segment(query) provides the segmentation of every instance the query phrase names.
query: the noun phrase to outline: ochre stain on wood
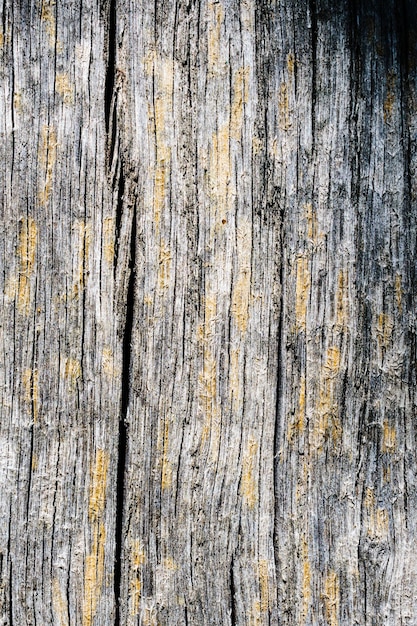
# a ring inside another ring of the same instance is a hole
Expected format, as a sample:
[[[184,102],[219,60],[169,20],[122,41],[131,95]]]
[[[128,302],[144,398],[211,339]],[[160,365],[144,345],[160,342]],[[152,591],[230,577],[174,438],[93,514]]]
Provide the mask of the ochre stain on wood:
[[[322,450],[324,442],[330,437],[335,447],[341,436],[341,426],[339,417],[335,391],[336,379],[339,372],[340,364],[340,351],[335,345],[328,349],[325,363],[322,369],[319,381],[319,395],[316,410],[316,418],[313,433],[313,444],[316,450]]]
[[[137,569],[141,567],[146,561],[146,554],[142,544],[138,539],[133,544],[131,554],[131,561],[134,568]]]
[[[25,368],[23,372],[22,380],[24,389],[24,399],[26,403],[30,409],[32,413],[35,425],[38,419],[39,405],[39,378],[37,369]]]
[[[402,312],[402,298],[403,294],[402,283],[402,278],[401,274],[397,273],[395,277],[395,292],[396,304],[398,309],[401,314]]]
[[[221,27],[224,17],[224,10],[220,2],[215,2],[210,0],[208,3],[208,48],[207,52],[208,56],[208,72],[213,75],[220,71],[220,47]]]
[[[212,144],[210,156],[210,168],[209,172],[210,188],[210,195],[214,202],[216,222],[216,227],[220,226],[225,219],[227,222],[227,214],[230,208],[231,198],[230,180],[231,176],[230,147],[229,125],[225,125],[212,135]],[[211,239],[215,231],[213,230]]]
[[[232,349],[230,353],[230,359],[229,378],[228,376],[229,384],[229,398],[233,412],[236,414],[240,411],[241,405],[241,381],[240,376],[239,357],[240,351],[237,349]]]
[[[297,258],[296,269],[296,301],[295,305],[296,327],[299,331],[306,329],[306,325],[307,305],[309,296],[311,279],[309,265],[308,257],[304,255]]]
[[[338,626],[339,622],[338,618],[339,614],[340,596],[340,588],[339,579],[335,571],[330,571],[327,575],[324,582],[324,591],[323,595],[324,599],[326,616],[328,626]]]
[[[106,217],[103,222],[103,246],[104,260],[109,266],[113,266],[115,250],[115,219],[112,217]]]
[[[312,203],[311,202],[304,204],[304,213],[305,219],[307,223],[307,238],[314,243],[317,241],[318,233],[317,218],[317,214],[313,207]]]
[[[311,567],[309,557],[309,552],[307,539],[303,535],[301,545],[302,571],[302,593],[301,616],[301,624],[305,625],[309,613],[311,602]]]
[[[282,82],[280,86],[278,97],[278,122],[279,126],[282,130],[287,131],[291,128],[292,124],[290,116],[289,99],[288,90],[288,86],[286,82]]]
[[[129,598],[130,610],[129,612],[131,617],[135,617],[139,614],[140,606],[141,593],[142,585],[140,580],[138,577],[134,577],[129,584]]]
[[[29,217],[21,220],[20,225],[19,242],[17,252],[19,260],[19,273],[17,299],[17,306],[19,314],[28,315],[29,313],[31,298],[31,287],[30,280],[34,270],[37,242],[37,227],[33,218]]]
[[[233,139],[240,140],[242,130],[244,106],[248,101],[249,77],[250,71],[250,67],[242,67],[235,73],[232,89],[233,94],[230,121],[230,134]]]
[[[394,325],[393,321],[390,315],[384,313],[380,313],[377,318],[376,333],[380,349],[385,348],[389,346],[392,336]]]
[[[390,425],[387,421],[384,421],[383,427],[382,450],[385,453],[391,453],[395,451],[397,442],[396,429]]]
[[[74,298],[78,297],[85,286],[85,279],[89,258],[92,236],[91,224],[87,224],[84,220],[76,220],[73,227],[78,233],[77,241],[78,259],[78,264],[74,281],[72,294]]]
[[[289,423],[288,434],[288,439],[291,444],[294,440],[296,435],[300,436],[304,432],[305,426],[306,395],[306,379],[303,375],[300,380],[300,389],[299,394],[298,407],[294,419]]]
[[[104,524],[101,520],[95,523],[93,543],[91,551],[85,560],[84,587],[84,597],[82,621],[83,626],[92,626],[100,595],[103,580],[105,551],[104,552],[106,534]]]
[[[367,533],[368,537],[375,541],[383,541],[388,538],[389,522],[388,514],[387,510],[381,507],[377,507],[375,492],[373,488],[367,487],[365,494],[365,498],[364,502],[368,517],[367,524]]]
[[[252,436],[248,443],[243,457],[241,485],[241,494],[246,505],[251,509],[253,509],[257,500],[257,481],[255,475],[255,464],[258,448],[258,443]]]
[[[213,443],[217,440],[220,433],[219,429],[220,417],[221,413],[217,398],[217,364],[210,350],[205,348],[204,355],[204,367],[199,376],[199,399],[205,415],[205,422],[202,433],[202,443],[206,440],[212,431]]]
[[[165,421],[163,443],[162,469],[161,476],[161,489],[165,490],[171,487],[172,483],[172,467],[171,463],[168,458],[169,446],[169,423],[167,418]]]
[[[74,102],[74,87],[71,83],[69,78],[68,73],[57,73],[55,80],[55,87],[56,91],[62,99],[63,103],[66,105],[72,105]]]
[[[163,561],[163,568],[168,571],[173,572],[178,570],[178,566],[177,564],[172,557],[165,557]]]
[[[110,379],[114,379],[121,374],[120,367],[116,367],[115,362],[114,354],[112,349],[108,346],[104,346],[102,353],[102,370],[106,377]]]
[[[56,29],[55,8],[56,4],[55,0],[42,0],[41,17],[44,27],[49,39],[49,43],[51,47],[55,47],[56,35]]]
[[[269,584],[268,561],[265,559],[260,559],[258,563],[259,582],[260,596],[260,612],[267,612],[269,608]]]
[[[104,509],[107,483],[107,474],[109,463],[109,455],[104,449],[98,449],[96,453],[96,458],[91,473],[90,491],[89,500],[89,519],[93,522],[101,518]]]
[[[337,326],[344,329],[347,325],[349,317],[348,304],[349,300],[348,287],[348,276],[346,270],[339,270],[338,275],[337,283],[336,306],[336,316]]]
[[[155,159],[153,174],[154,185],[153,192],[153,206],[155,229],[159,232],[162,211],[165,205],[166,187],[170,172],[171,154],[171,149],[168,142],[167,130],[170,125],[170,117],[172,113],[173,77],[173,61],[155,54],[146,61],[145,68],[148,73],[152,73],[155,90],[155,95],[151,128],[154,133]]]
[[[165,290],[169,287],[170,283],[171,272],[172,254],[170,249],[166,243],[162,242],[160,247],[159,254],[158,286],[161,291]]]
[[[291,77],[292,76],[294,75],[295,65],[295,58],[293,53],[289,53],[287,56],[287,67],[288,73]]]
[[[52,606],[54,614],[55,622],[57,626],[69,626],[68,617],[68,608],[66,600],[63,593],[62,593],[60,584],[58,579],[54,577],[52,584]]]
[[[105,546],[105,540],[106,536],[104,523],[102,519],[105,507],[107,480],[107,474],[109,463],[109,455],[104,449],[97,449],[95,459],[91,471],[88,515],[90,522],[93,526],[93,541],[90,554],[86,556],[85,564],[84,587],[83,622],[83,626],[91,626],[95,615],[103,581],[104,570]]]
[[[383,106],[384,120],[385,122],[389,122],[391,120],[395,103],[395,96],[396,76],[394,72],[390,71],[388,75],[387,82],[387,91]]]
[[[65,359],[65,363],[63,375],[66,380],[68,385],[69,391],[75,391],[78,379],[81,377],[82,371],[81,364],[79,360],[70,357]]]
[[[42,173],[44,173],[44,181],[39,190],[38,199],[41,206],[46,205],[50,197],[52,189],[52,182],[53,172],[56,160],[57,144],[57,140],[56,129],[52,126],[44,125],[41,130],[40,137],[40,142],[38,156],[39,167]],[[40,174],[40,180],[42,177]]]
[[[250,269],[252,242],[252,235],[251,224],[245,220],[237,230],[237,247],[238,275],[236,283],[233,290],[232,299],[232,314],[237,327],[242,334],[246,332],[249,318],[249,312],[250,290],[251,283],[250,276]]]

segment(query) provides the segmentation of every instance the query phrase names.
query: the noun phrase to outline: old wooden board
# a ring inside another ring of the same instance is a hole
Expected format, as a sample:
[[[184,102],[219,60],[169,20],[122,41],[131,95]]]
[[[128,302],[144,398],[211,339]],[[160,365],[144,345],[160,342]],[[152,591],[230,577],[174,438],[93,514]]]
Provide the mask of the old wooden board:
[[[0,620],[2,624],[193,626],[325,625],[330,626],[415,624],[417,611],[417,523],[415,395],[416,375],[416,149],[417,7],[413,1],[185,0],[32,1],[5,0],[1,9],[0,52],[2,251],[2,341],[0,447]]]

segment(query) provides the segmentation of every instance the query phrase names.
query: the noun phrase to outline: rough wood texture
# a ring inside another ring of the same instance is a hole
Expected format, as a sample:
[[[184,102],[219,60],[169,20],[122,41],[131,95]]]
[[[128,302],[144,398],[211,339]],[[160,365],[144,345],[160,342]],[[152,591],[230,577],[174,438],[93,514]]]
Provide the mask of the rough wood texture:
[[[1,183],[3,218],[1,293],[3,307],[0,444],[0,624],[195,626],[325,625],[330,626],[416,624],[417,607],[417,522],[415,394],[417,353],[416,260],[417,4],[412,0],[355,2],[323,0],[32,1],[4,0],[0,33]]]

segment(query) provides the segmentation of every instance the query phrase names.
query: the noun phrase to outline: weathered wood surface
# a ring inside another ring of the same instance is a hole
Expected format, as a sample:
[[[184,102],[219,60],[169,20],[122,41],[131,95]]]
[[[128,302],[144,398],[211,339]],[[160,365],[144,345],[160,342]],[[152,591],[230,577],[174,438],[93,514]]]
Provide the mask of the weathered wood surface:
[[[417,7],[415,3],[275,0],[212,0],[77,2],[4,0],[0,33],[1,181],[3,224],[1,416],[0,427],[0,619],[2,624],[117,625],[414,625],[417,613],[417,523],[415,395],[416,373],[416,83]]]

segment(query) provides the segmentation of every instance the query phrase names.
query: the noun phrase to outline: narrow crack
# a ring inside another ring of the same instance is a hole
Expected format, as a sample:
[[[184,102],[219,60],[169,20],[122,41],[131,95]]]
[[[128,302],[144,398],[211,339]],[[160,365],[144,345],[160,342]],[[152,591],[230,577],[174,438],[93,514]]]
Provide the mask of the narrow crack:
[[[116,140],[116,127],[117,123],[116,110],[116,97],[115,86],[116,64],[116,37],[117,33],[116,14],[116,0],[110,0],[109,6],[108,25],[108,33],[107,44],[108,48],[105,86],[104,109],[108,151],[108,162],[111,167]]]
[[[236,611],[236,593],[233,568],[234,570],[234,562],[232,557],[230,568],[230,602],[231,606],[230,611],[230,620],[231,626],[236,626],[237,622]]]
[[[131,233],[128,266],[128,282],[126,298],[126,306],[122,308],[125,317],[124,322],[122,354],[121,397],[121,403],[118,427],[118,446],[116,502],[115,538],[114,572],[115,626],[120,626],[121,620],[121,612],[120,601],[122,577],[123,531],[125,496],[125,482],[127,447],[127,416],[130,397],[131,347],[132,339],[135,283],[136,243],[136,203],[132,209],[131,221]],[[124,210],[126,209],[125,194],[126,185],[123,160],[120,154],[115,154],[117,143],[117,114],[115,80],[117,57],[117,19],[116,0],[110,0],[108,18],[108,37],[107,42],[108,48],[104,103],[105,125],[107,137],[107,161],[109,172],[112,168],[115,155],[118,170],[116,203],[114,273],[116,279],[116,267],[119,261],[119,237]],[[113,179],[112,192],[116,191]]]
[[[116,602],[115,626],[120,626],[120,596],[122,572],[123,532],[123,517],[125,493],[125,480],[127,445],[127,416],[130,397],[131,365],[131,346],[134,318],[135,286],[136,242],[136,204],[133,208],[130,247],[130,255],[128,268],[129,276],[125,314],[125,326],[123,336],[122,388],[121,395],[121,412],[119,421],[118,440],[117,494],[116,501],[115,561],[114,578],[114,586]]]

